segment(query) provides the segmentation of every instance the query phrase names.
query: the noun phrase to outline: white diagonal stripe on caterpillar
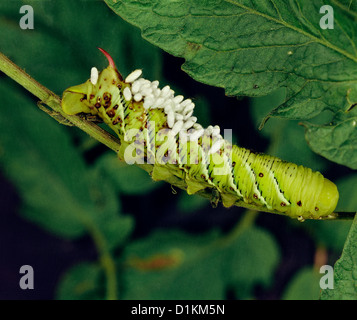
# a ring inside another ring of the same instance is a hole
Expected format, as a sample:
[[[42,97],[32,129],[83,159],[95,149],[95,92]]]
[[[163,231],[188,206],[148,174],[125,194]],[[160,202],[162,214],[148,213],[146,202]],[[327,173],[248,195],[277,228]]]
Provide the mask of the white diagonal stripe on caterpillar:
[[[155,127],[155,131],[166,130],[176,137],[169,143],[175,143],[173,158],[177,156],[178,148],[177,143],[180,136],[186,136],[189,142],[196,141],[190,145],[198,147],[197,155],[190,150],[183,154],[180,159],[190,158],[191,161],[199,160],[195,165],[180,165],[176,170],[184,170],[186,174],[173,173],[185,180],[188,192],[193,193],[208,186],[218,189],[221,194],[224,205],[230,206],[236,200],[223,199],[226,193],[236,195],[237,199],[241,199],[258,207],[263,206],[286,214],[292,217],[301,217],[301,220],[310,217],[319,217],[332,214],[337,202],[338,193],[335,185],[317,172],[313,172],[269,156],[254,153],[236,146],[232,147],[232,154],[229,158],[225,153],[226,142],[220,134],[219,126],[209,126],[205,129],[197,122],[197,118],[193,116],[195,105],[191,99],[186,99],[181,95],[175,96],[174,92],[169,86],[165,86],[160,90],[158,81],[151,81],[141,78],[142,73],[141,69],[134,70],[124,80],[116,69],[113,61],[109,59],[109,67],[101,72],[105,72],[106,76],[97,75],[96,69],[91,70],[90,87],[84,85],[83,96],[77,106],[71,106],[67,101],[74,101],[66,98],[75,93],[83,93],[77,89],[72,91],[68,88],[63,95],[62,106],[66,113],[77,112],[81,109],[83,100],[83,112],[88,113],[88,105],[92,114],[97,114],[118,133],[120,139],[126,139],[129,143],[130,137],[139,137],[138,144],[142,139],[134,131],[129,134],[128,130],[144,130],[150,118],[159,122]],[[209,166],[209,162],[212,157],[223,159],[222,168],[229,173],[227,178],[220,178],[212,174],[213,170],[220,166]],[[213,147],[207,147],[206,139]],[[165,157],[165,150],[161,150],[161,154]],[[153,136],[149,136],[153,144]],[[157,148],[150,148],[153,152]]]

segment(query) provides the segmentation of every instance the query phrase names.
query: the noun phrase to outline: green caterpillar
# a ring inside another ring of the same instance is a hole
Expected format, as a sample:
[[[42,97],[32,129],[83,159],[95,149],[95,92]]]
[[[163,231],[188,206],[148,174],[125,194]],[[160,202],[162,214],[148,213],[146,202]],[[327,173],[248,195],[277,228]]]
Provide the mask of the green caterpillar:
[[[136,70],[124,79],[116,68],[113,60],[108,53],[100,49],[108,59],[110,65],[99,74],[96,68],[92,68],[91,78],[82,84],[68,88],[63,94],[62,105],[64,112],[70,115],[84,113],[98,116],[117,134],[121,142],[119,157],[129,163],[146,163],[153,164],[152,176],[154,180],[169,180],[174,177],[184,182],[188,193],[193,194],[208,187],[219,193],[224,206],[229,207],[242,200],[257,210],[265,210],[283,214],[301,220],[327,218],[331,216],[337,204],[339,195],[337,188],[331,181],[323,177],[321,173],[315,172],[308,168],[284,161],[272,156],[259,154],[231,144],[220,135],[219,126],[204,128],[196,122],[197,118],[193,116],[194,104],[190,99],[184,100],[182,96],[175,96],[173,91],[167,86],[162,89],[158,88],[158,81],[151,81],[141,78],[141,70]]]

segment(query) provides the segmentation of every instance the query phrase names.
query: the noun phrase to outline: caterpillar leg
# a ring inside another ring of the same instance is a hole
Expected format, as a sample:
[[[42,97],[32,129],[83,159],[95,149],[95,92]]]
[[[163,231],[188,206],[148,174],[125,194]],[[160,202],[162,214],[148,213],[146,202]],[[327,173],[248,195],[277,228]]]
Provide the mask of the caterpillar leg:
[[[218,190],[214,188],[212,188],[212,191],[210,199],[211,206],[214,208],[216,208],[221,199],[220,194]]]

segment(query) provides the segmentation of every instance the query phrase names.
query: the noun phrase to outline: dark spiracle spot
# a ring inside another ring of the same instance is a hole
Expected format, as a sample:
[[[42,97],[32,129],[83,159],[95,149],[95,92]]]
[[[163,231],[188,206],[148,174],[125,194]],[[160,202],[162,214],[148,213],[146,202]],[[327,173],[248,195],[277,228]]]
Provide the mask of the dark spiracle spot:
[[[319,211],[319,208],[317,207],[315,207],[315,211]]]
[[[259,177],[263,177],[265,175],[263,173],[259,173]]]
[[[115,111],[111,109],[112,110],[109,110],[106,112],[109,117],[114,117],[115,113]]]
[[[282,201],[280,205],[283,207],[285,207],[287,205],[283,202]]]
[[[110,93],[106,92],[103,94],[103,99],[106,101],[110,99],[111,97]]]
[[[297,205],[301,207],[302,206],[302,202],[300,200],[299,202],[298,200]]]

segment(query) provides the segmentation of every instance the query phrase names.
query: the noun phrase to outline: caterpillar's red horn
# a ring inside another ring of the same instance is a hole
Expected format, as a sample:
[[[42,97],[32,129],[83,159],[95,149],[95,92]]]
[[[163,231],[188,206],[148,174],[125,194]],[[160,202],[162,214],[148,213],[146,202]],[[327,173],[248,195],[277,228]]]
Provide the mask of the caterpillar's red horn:
[[[99,50],[105,55],[108,60],[110,66],[114,68],[116,68],[115,65],[113,58],[110,56],[108,52],[107,52],[103,49],[98,47]]]

